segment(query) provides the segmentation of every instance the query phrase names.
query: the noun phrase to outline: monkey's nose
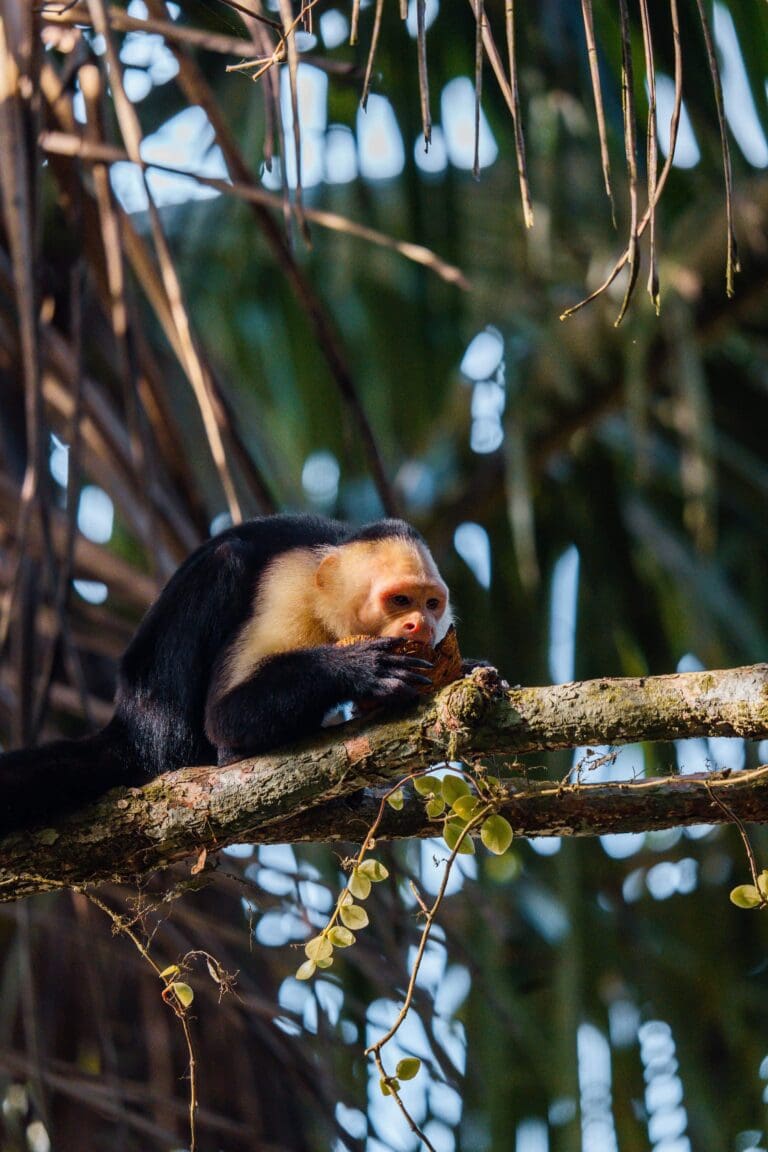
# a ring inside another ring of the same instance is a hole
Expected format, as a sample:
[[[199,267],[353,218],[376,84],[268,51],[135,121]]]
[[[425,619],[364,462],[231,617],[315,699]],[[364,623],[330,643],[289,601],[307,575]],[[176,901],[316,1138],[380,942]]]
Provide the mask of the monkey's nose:
[[[403,634],[410,639],[419,640],[427,642],[432,642],[433,634],[431,627],[422,619],[418,620],[408,620],[403,623]]]

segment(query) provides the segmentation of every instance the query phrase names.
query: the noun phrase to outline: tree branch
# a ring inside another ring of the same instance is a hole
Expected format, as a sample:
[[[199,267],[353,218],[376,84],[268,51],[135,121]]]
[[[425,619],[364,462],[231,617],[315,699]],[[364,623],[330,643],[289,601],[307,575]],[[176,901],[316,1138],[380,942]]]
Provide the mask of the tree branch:
[[[360,722],[330,731],[317,741],[223,768],[186,768],[157,778],[142,788],[115,789],[94,805],[61,820],[56,827],[16,833],[0,843],[0,900],[10,900],[35,892],[105,880],[128,880],[207,848],[211,851],[237,841],[268,842],[359,840],[371,824],[377,802],[359,790],[392,781],[446,760],[515,755],[552,749],[719,735],[758,739],[768,738],[768,664],[737,669],[639,678],[598,680],[547,687],[510,689],[487,668],[448,686],[416,710],[378,724]],[[721,773],[592,784],[533,782],[517,777],[506,781],[510,799],[504,811],[518,834],[588,835],[727,820],[727,812],[746,821],[768,820],[768,767],[735,774]],[[388,837],[429,836],[439,827],[426,821],[422,805],[413,801],[401,813],[388,815],[379,835]]]

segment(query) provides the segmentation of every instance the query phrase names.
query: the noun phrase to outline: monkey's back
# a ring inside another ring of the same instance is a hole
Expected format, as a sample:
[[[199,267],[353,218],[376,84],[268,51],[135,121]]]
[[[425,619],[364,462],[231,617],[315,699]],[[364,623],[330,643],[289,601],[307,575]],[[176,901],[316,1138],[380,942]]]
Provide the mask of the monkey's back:
[[[340,544],[349,535],[349,528],[337,521],[310,515],[279,515],[257,518],[228,529],[199,546],[176,571],[145,616],[121,660],[116,698],[116,719],[127,728],[136,751],[138,768],[150,775],[183,765],[215,762],[216,752],[204,735],[203,720],[211,672],[218,655],[228,646],[251,612],[261,572],[274,557],[292,549]]]

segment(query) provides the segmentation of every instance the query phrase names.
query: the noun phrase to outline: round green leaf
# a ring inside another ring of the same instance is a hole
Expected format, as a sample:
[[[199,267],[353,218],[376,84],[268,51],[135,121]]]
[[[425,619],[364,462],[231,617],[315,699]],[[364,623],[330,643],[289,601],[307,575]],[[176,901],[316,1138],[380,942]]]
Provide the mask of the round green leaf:
[[[466,826],[466,821],[457,820],[447,820],[444,826],[443,837],[449,849],[452,851],[456,848],[460,836]],[[458,854],[475,854],[475,849],[471,836],[467,835],[462,841],[458,849]]]
[[[440,781],[436,778],[430,775],[426,775],[416,778],[413,782],[413,786],[416,792],[423,796],[429,796],[435,793],[440,788]]]
[[[313,975],[317,966],[313,960],[307,960],[301,964],[296,973],[296,979],[303,981],[310,979]]]
[[[358,873],[370,879],[374,884],[385,880],[389,877],[389,870],[379,861],[375,859],[367,859],[358,867]]]
[[[395,791],[387,798],[387,802],[390,807],[395,810],[401,810],[404,805],[404,794],[402,788],[400,788]]]
[[[464,778],[454,774],[448,774],[442,780],[441,787],[442,795],[447,805],[452,806],[455,800],[460,796],[470,794],[470,789]]]
[[[513,838],[513,829],[507,820],[498,814],[492,814],[483,822],[480,832],[481,841],[489,851],[497,855],[502,855],[508,850]]]
[[[334,947],[338,947],[343,948],[351,946],[355,943],[355,938],[353,934],[348,928],[336,925],[328,932],[328,937],[331,941]]]
[[[498,884],[507,884],[518,877],[522,869],[520,858],[513,852],[509,852],[499,857],[492,856],[487,859],[485,866],[485,874],[493,881]]]
[[[384,1096],[392,1095],[392,1091],[398,1091],[400,1086],[398,1081],[392,1077],[388,1077],[386,1078],[380,1078],[379,1083],[381,1091]]]
[[[395,1073],[398,1078],[405,1081],[413,1079],[418,1073],[421,1067],[421,1060],[414,1057],[405,1058],[398,1062]]]
[[[371,889],[371,881],[366,875],[361,873],[356,867],[353,871],[348,884],[348,890],[356,899],[363,900],[369,896]]]
[[[170,980],[181,974],[181,970],[178,964],[171,964],[160,973],[161,979]]]
[[[750,909],[759,906],[761,902],[760,892],[752,885],[745,884],[736,887],[730,893],[730,899],[733,904],[742,909]]]
[[[470,819],[479,805],[479,801],[474,795],[461,795],[452,803],[452,809],[462,820],[467,821]]]
[[[318,960],[316,965],[318,969],[326,969],[331,967],[333,963],[333,956],[331,956]]]
[[[340,909],[340,917],[344,925],[350,929],[358,930],[367,926],[369,922],[369,918],[365,909],[357,905],[351,904],[345,904]]]
[[[169,986],[178,1000],[184,1008],[188,1008],[194,1000],[194,993],[192,989],[187,983],[181,982],[172,982]]]
[[[325,936],[321,935],[309,940],[305,946],[305,956],[316,963],[331,956],[333,951],[333,946],[330,940]]]
[[[437,819],[444,813],[446,805],[441,796],[435,796],[426,803],[425,810],[428,819]]]

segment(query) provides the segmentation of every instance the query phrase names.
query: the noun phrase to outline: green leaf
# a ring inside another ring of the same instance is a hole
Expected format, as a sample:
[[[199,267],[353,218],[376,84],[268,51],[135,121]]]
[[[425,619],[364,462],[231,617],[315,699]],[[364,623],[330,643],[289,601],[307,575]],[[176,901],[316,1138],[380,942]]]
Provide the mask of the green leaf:
[[[454,774],[448,774],[442,779],[441,786],[442,795],[447,805],[452,806],[455,800],[460,796],[470,794],[469,786],[463,778]]]
[[[487,876],[496,884],[506,884],[516,879],[522,870],[521,862],[519,856],[513,852],[509,852],[499,857],[492,856],[487,858],[484,871]]]
[[[430,796],[440,789],[440,782],[438,778],[428,775],[416,778],[413,782],[414,791],[423,796]]]
[[[755,886],[750,884],[746,884],[735,887],[730,893],[730,899],[733,904],[742,909],[750,909],[761,905],[761,898],[760,894]]]
[[[303,981],[310,979],[314,975],[317,966],[313,960],[307,960],[301,964],[296,973],[296,979]]]
[[[170,980],[181,974],[181,970],[178,964],[171,964],[160,973],[161,979]]]
[[[443,837],[449,849],[452,851],[456,848],[460,836],[466,826],[466,821],[456,820],[447,820],[444,826]],[[475,854],[475,848],[471,836],[467,835],[462,841],[458,851],[459,854]]]
[[[757,886],[759,891],[763,896],[768,898],[768,869],[762,871],[758,876]]]
[[[481,841],[489,851],[496,855],[502,855],[506,852],[513,840],[513,831],[509,821],[497,814],[492,814],[483,822],[480,832]]]
[[[194,994],[193,990],[187,983],[181,982],[172,982],[169,986],[178,1000],[184,1008],[188,1008],[194,1000]]]
[[[358,867],[358,873],[368,878],[373,883],[377,883],[386,880],[389,875],[388,869],[379,861],[375,859],[367,859]]]
[[[418,1073],[421,1067],[421,1060],[414,1057],[401,1059],[397,1065],[395,1075],[401,1080],[407,1081],[413,1079]]]
[[[424,809],[427,814],[427,819],[432,820],[438,819],[446,809],[446,803],[441,796],[433,796],[432,799],[428,799]]]
[[[452,803],[452,809],[462,820],[467,821],[471,818],[481,802],[473,795],[461,795]]]
[[[307,958],[317,963],[321,960],[328,958],[332,955],[333,950],[333,946],[330,940],[324,935],[319,935],[307,942],[305,946],[305,954]]]
[[[339,926],[335,926],[328,932],[328,937],[331,941],[334,947],[338,947],[343,948],[351,946],[355,943],[355,938],[352,932],[345,927]]]
[[[388,805],[393,809],[398,811],[402,809],[404,805],[404,794],[402,788],[399,788],[391,794],[387,799]]]
[[[355,868],[350,878],[348,885],[348,889],[352,896],[360,900],[364,900],[369,896],[371,889],[371,880],[365,875],[361,873],[359,869]]]
[[[333,956],[332,956],[317,960],[317,969],[326,969],[331,967],[333,963]]]
[[[345,904],[340,909],[340,917],[344,925],[350,929],[358,930],[367,926],[369,922],[369,918],[365,909],[357,905],[351,904]]]
[[[384,1096],[392,1095],[392,1091],[398,1091],[400,1087],[399,1081],[392,1077],[388,1077],[386,1078],[380,1078],[379,1083],[381,1091]]]
[[[441,796],[435,796],[428,801],[425,807],[425,811],[428,819],[436,819],[440,817],[445,810],[446,805]]]

